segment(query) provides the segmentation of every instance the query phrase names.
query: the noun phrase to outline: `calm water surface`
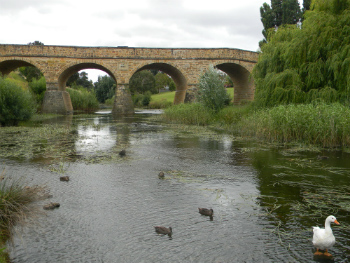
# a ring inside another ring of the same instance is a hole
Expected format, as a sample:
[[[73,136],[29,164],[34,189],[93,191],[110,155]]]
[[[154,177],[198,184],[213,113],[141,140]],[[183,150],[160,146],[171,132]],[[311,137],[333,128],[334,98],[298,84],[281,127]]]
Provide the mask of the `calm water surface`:
[[[170,127],[149,119],[152,114],[144,112],[129,118],[113,119],[111,115],[100,113],[89,116],[76,116],[48,121],[42,125],[60,125],[74,127],[74,139],[59,144],[62,150],[70,150],[70,155],[44,156],[39,150],[26,158],[1,158],[1,168],[6,168],[6,176],[13,178],[23,176],[27,185],[44,185],[53,197],[36,203],[40,207],[51,201],[61,203],[60,208],[40,214],[37,218],[33,218],[22,228],[16,229],[13,245],[9,245],[11,261],[15,263],[48,262],[248,262],[350,262],[349,226],[350,220],[350,169],[349,154],[337,152],[298,152],[288,149],[241,142],[229,136],[174,126]],[[312,226],[322,225],[329,214],[335,215],[341,225],[332,227],[338,243],[330,250],[334,259],[319,259],[313,257]],[[174,229],[172,237],[158,235],[153,231],[156,225],[170,226]],[[214,221],[199,214],[198,207],[214,208]],[[60,182],[59,177],[63,175],[70,176],[70,182]],[[126,149],[126,157],[120,157],[117,152]],[[165,179],[158,179],[159,171],[164,171]],[[317,158],[323,154],[327,159]]]

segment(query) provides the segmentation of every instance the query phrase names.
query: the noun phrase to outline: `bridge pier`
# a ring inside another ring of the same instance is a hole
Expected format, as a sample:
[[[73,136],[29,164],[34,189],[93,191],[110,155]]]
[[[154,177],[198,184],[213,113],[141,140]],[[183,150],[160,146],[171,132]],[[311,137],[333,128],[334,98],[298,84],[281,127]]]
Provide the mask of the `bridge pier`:
[[[117,84],[115,99],[112,111],[112,115],[114,116],[118,116],[133,115],[134,113],[134,108],[132,99],[131,94],[129,88],[129,84]]]
[[[49,113],[64,114],[64,115],[73,113],[73,109],[70,97],[68,92],[64,91],[58,90],[58,83],[47,82],[47,89],[44,95],[44,98],[42,108],[42,112],[45,113]]]

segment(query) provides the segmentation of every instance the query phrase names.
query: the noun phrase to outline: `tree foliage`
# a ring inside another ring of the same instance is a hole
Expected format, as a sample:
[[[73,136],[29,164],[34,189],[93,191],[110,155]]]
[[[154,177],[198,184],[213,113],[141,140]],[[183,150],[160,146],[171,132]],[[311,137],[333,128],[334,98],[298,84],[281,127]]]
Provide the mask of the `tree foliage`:
[[[348,103],[350,92],[350,11],[348,7],[348,1],[342,0],[314,0],[312,10],[305,13],[305,19],[301,29],[294,26],[282,26],[276,31],[270,30],[268,34],[268,43],[262,46],[262,52],[253,73],[256,87],[255,100],[258,105],[265,106],[273,106],[277,104],[304,103],[316,100],[322,100],[328,102],[339,101]],[[343,2],[342,6],[338,2]]]
[[[171,77],[170,77],[166,74],[162,72],[158,72],[155,77],[155,87],[158,91],[165,88],[165,87],[169,87],[170,92],[171,91],[174,91],[176,88],[175,84]]]
[[[96,96],[97,98],[100,103],[105,103],[106,100],[111,98],[114,96],[116,87],[116,83],[115,83],[114,79],[109,76],[105,75],[106,76],[99,76],[97,82],[94,83],[94,87]]]
[[[93,90],[94,86],[91,79],[90,81],[88,78],[88,73],[84,72],[86,71],[80,71],[82,72],[77,72],[72,75],[72,77],[71,75],[67,81],[66,86],[73,87],[81,86],[89,90]]]
[[[144,94],[148,91],[149,91],[153,94],[157,93],[157,90],[155,86],[155,78],[153,74],[148,70],[144,70],[134,74],[131,78],[129,83],[129,87],[131,94],[135,94],[137,93]]]
[[[200,76],[199,83],[199,87],[198,94],[197,98],[199,103],[200,103],[205,107],[216,112],[223,108],[228,102],[230,100],[228,95],[224,86],[224,80],[218,71],[211,65],[208,70]]]

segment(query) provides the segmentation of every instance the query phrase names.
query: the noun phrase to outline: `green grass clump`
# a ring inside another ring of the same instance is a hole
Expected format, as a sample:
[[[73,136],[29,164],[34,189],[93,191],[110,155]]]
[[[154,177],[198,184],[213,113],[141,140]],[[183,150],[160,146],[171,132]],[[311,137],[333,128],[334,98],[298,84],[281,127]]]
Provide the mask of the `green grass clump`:
[[[175,105],[171,107],[164,110],[164,114],[162,116],[163,120],[172,123],[179,123],[191,125],[206,125],[210,124],[213,120],[214,116],[212,112],[204,107],[202,104],[196,103],[191,103],[189,104],[183,104]]]
[[[24,223],[25,219],[29,216],[34,214],[35,210],[31,205],[34,201],[38,199],[40,195],[38,193],[43,189],[39,187],[30,187],[24,186],[21,180],[12,180],[6,177],[5,176],[5,171],[4,169],[0,175],[0,262],[8,262],[9,259],[5,249],[6,240],[11,239],[11,232],[14,226],[18,224]]]

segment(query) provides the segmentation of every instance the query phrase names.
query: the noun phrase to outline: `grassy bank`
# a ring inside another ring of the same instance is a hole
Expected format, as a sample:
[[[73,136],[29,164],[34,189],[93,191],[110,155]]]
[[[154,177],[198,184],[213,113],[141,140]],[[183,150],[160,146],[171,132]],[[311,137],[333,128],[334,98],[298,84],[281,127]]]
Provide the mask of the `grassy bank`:
[[[350,147],[350,109],[338,103],[329,104],[319,103],[317,104],[281,105],[276,107],[258,110],[249,105],[245,106],[235,106],[227,107],[215,114],[207,110],[198,104],[189,104],[177,105],[165,110],[163,118],[166,122],[196,125],[210,125],[235,135],[245,137],[254,138],[268,142],[277,143],[299,143],[324,147]]]

